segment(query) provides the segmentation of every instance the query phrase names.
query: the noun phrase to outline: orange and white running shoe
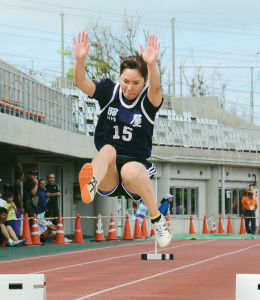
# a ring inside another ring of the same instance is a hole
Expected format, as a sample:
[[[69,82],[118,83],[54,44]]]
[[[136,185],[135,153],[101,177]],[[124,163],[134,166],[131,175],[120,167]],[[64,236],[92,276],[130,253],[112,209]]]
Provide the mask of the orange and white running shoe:
[[[81,170],[79,173],[79,181],[81,193],[81,197],[83,202],[85,203],[89,203],[92,202],[98,189],[97,182],[95,179],[92,165],[90,163],[86,163],[81,169]]]

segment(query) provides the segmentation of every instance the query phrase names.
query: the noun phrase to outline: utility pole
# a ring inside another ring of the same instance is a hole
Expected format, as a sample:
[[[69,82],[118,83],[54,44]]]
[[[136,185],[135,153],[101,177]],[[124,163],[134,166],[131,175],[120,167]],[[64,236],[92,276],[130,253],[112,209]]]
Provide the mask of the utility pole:
[[[62,12],[61,17],[61,88],[63,87],[64,81],[64,15]]]
[[[180,66],[180,96],[182,99],[182,75],[183,71],[182,66]]]
[[[254,110],[253,95],[253,66],[251,66],[251,87],[250,102],[250,118],[251,122],[254,122]]]
[[[174,16],[171,20],[172,28],[172,110],[173,108],[173,103],[175,96],[175,31],[174,24],[175,20]]]

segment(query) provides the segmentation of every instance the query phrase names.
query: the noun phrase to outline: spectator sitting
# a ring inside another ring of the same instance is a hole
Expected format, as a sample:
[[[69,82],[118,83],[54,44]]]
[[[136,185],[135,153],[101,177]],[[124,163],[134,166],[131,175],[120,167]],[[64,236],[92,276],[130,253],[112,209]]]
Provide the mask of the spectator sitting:
[[[6,208],[7,212],[6,225],[7,225],[11,226],[16,235],[17,236],[18,236],[18,232],[16,224],[17,220],[16,213],[17,209],[15,204],[13,200],[14,200],[14,194],[11,192],[7,192],[4,197],[7,202],[7,203],[4,204],[4,208]]]
[[[18,240],[17,236],[16,235],[11,226],[2,224],[5,220],[7,216],[7,212],[6,208],[2,207],[0,207],[0,243],[2,243],[6,238],[7,242],[7,246],[10,247],[14,247],[21,246],[27,241],[27,237],[23,240]]]
[[[52,223],[49,218],[51,217],[49,211],[46,211],[44,215],[44,218],[40,219],[38,219],[38,227],[39,231],[40,239],[42,243],[46,242],[51,236],[51,235],[56,236],[57,226]],[[73,241],[66,238],[65,237],[65,242],[70,243],[68,242],[72,242]],[[40,216],[39,214],[38,217]]]

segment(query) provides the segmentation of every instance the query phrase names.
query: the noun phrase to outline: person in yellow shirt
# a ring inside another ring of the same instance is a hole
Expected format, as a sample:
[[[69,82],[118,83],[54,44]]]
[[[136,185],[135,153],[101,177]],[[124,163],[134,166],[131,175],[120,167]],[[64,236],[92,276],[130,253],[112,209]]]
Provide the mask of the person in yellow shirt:
[[[14,198],[14,196],[12,192],[7,192],[4,196],[5,200],[7,201],[4,205],[4,209],[5,207],[7,211],[6,226],[8,225],[11,226],[14,231],[16,235],[17,236],[18,236],[18,232],[16,232],[16,224],[17,220],[16,213],[17,209],[13,200]]]
[[[249,190],[247,192],[248,196],[247,197],[243,197],[241,201],[245,211],[245,224],[247,233],[255,234],[256,222],[255,216],[255,212],[257,208],[257,201],[253,196],[253,191]],[[251,223],[251,229],[250,226],[250,221]]]

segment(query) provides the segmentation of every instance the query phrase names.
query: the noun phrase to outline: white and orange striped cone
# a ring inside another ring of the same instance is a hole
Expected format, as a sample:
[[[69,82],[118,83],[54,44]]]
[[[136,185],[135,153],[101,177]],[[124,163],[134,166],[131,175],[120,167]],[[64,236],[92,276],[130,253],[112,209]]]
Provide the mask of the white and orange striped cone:
[[[118,240],[116,233],[116,227],[115,222],[114,215],[115,214],[111,213],[111,218],[109,227],[109,231],[108,235],[107,240]]]
[[[59,212],[59,217],[58,221],[56,234],[55,238],[55,242],[54,240],[53,244],[68,244],[65,241],[64,231],[63,227],[62,216]]]
[[[80,218],[79,214],[76,214],[75,230],[74,233],[74,239],[72,243],[86,243],[83,238],[82,231],[81,227]]]
[[[35,213],[34,216],[34,217],[32,225],[31,240],[34,245],[40,245],[42,244],[40,240],[38,225],[37,217]]]
[[[96,230],[95,239],[94,238],[93,242],[104,242],[106,241],[104,235],[103,226],[102,222],[101,213],[99,213],[98,216],[98,218]]]
[[[214,216],[214,214],[212,214],[211,223],[211,228],[210,233],[212,234],[213,233],[217,233],[216,224]]]

